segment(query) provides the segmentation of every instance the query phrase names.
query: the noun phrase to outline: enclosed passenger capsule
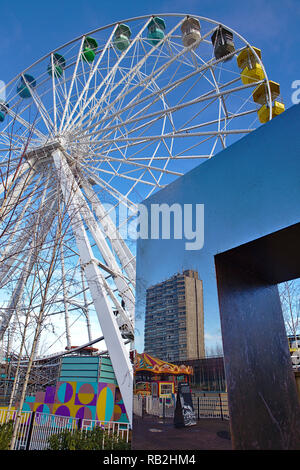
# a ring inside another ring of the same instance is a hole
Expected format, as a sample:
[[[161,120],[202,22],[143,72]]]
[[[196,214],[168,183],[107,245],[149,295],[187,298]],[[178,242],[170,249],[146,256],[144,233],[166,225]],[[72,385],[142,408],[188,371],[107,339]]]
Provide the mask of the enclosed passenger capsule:
[[[7,108],[9,108],[9,105],[8,104],[4,102],[0,102],[0,123],[4,122],[5,118],[7,114]]]
[[[163,39],[165,35],[165,30],[166,26],[164,20],[158,17],[153,17],[148,26],[148,39],[150,39],[150,43],[155,46],[156,45],[160,43]]]
[[[264,79],[265,77],[264,72],[261,65],[258,63],[251,68],[247,67],[241,72],[241,79],[244,85],[247,85]]]
[[[211,38],[212,43],[214,48],[214,54],[216,59],[218,60],[222,58],[226,61],[231,59],[232,57],[227,58],[225,57],[234,52],[235,48],[233,38],[233,33],[226,29],[220,25],[218,29],[214,33]]]
[[[115,33],[113,42],[115,46],[118,50],[123,51],[127,49],[130,44],[131,31],[129,27],[128,26],[124,24],[120,24],[117,28]]]
[[[21,98],[27,99],[26,98],[31,98],[31,89],[35,88],[36,84],[36,81],[33,76],[32,76],[28,74],[23,74],[25,75],[22,75],[17,86],[17,92]]]
[[[255,103],[263,105],[268,103],[268,88],[267,83],[261,83],[261,84],[257,86],[252,94],[253,100]],[[269,81],[269,83],[271,94],[271,100],[274,101],[280,94],[280,85],[277,83],[273,81]]]
[[[201,36],[200,31],[200,23],[198,19],[191,17],[187,17],[187,19],[183,22],[181,27],[182,35],[182,41],[184,46],[187,47],[191,46],[193,44],[199,40]]]
[[[261,50],[254,47],[248,47],[239,53],[237,58],[237,62],[238,66],[241,70],[241,79],[243,84],[247,85],[264,79],[265,75],[262,67],[258,60],[261,58]]]
[[[240,69],[243,70],[246,66],[250,68],[252,67],[258,62],[258,58],[261,59],[261,50],[253,46],[251,47],[253,48],[247,47],[240,52],[237,58],[237,64]]]
[[[258,116],[261,123],[265,123],[269,121],[270,115],[270,109],[268,104],[264,104],[258,111]],[[285,106],[282,102],[276,101],[275,100],[272,106],[272,118],[273,118],[285,111]]]
[[[252,95],[255,103],[262,105],[258,112],[258,116],[261,123],[265,123],[269,121],[270,117],[270,104],[268,99],[269,98],[267,81],[257,86]],[[280,85],[273,81],[269,81],[269,85],[271,94],[272,106],[272,118],[273,118],[282,113],[285,109],[284,104],[276,99],[280,96]]]
[[[66,64],[66,62],[63,56],[57,53],[55,53],[53,54],[53,58],[54,59],[50,59],[50,63],[49,63],[47,71],[48,71],[49,75],[52,75],[52,69],[54,69],[54,75],[58,77],[61,77],[63,73],[63,69],[65,68]],[[52,65],[52,60],[53,60],[53,64]]]
[[[90,37],[86,37],[83,44],[83,48],[82,57],[86,62],[91,63],[94,61],[95,57],[95,52],[98,46],[98,44],[96,40],[94,38]]]

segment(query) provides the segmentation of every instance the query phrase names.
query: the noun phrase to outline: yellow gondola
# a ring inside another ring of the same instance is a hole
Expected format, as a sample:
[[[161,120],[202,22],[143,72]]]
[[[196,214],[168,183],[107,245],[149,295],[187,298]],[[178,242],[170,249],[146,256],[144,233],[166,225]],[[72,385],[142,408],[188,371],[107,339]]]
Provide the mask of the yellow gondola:
[[[252,68],[255,64],[259,62],[255,54],[254,55],[254,51],[260,59],[261,59],[261,50],[257,48],[252,46],[252,49],[248,47],[242,50],[239,54],[237,58],[237,63],[238,67],[242,70],[246,67]]]
[[[265,123],[269,121],[270,117],[270,110],[269,106],[265,104],[258,111],[258,116],[261,123]],[[273,104],[272,109],[272,118],[273,118],[279,115],[283,112],[285,111],[285,105],[279,101],[275,101]]]
[[[257,63],[253,68],[245,67],[243,71],[241,73],[241,79],[243,84],[246,85],[257,82],[265,79],[265,75],[261,65]]]
[[[261,50],[255,47],[248,47],[241,51],[237,58],[237,62],[238,66],[241,70],[241,79],[243,84],[246,85],[260,81],[264,79],[265,75],[262,67],[258,60],[261,58]]]
[[[253,99],[254,102],[261,105],[267,104],[268,98],[268,88],[267,83],[262,83],[256,87],[252,95]],[[273,81],[269,81],[269,85],[271,93],[271,100],[274,101],[280,94],[280,85],[277,83]]]

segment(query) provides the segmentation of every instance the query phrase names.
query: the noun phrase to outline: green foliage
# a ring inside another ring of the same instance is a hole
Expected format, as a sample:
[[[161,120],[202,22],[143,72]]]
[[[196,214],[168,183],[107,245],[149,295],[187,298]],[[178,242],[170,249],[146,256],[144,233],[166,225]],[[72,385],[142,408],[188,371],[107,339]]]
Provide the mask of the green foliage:
[[[13,432],[13,420],[8,422],[0,425],[0,450],[9,450],[11,440]]]
[[[49,443],[49,450],[122,450],[129,450],[131,445],[115,433],[110,433],[99,426],[95,426],[92,430],[79,430],[71,431],[66,429],[59,433],[51,436],[48,441]]]

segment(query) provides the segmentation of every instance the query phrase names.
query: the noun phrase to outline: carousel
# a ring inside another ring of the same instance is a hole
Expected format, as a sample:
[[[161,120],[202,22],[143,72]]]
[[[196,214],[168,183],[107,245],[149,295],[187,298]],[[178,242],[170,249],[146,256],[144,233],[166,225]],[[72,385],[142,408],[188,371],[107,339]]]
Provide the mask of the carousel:
[[[189,379],[193,374],[193,368],[190,366],[172,364],[153,357],[146,353],[136,353],[134,363],[134,377],[135,375],[134,393],[141,395],[151,395],[154,397],[164,398],[169,398],[177,392],[178,384],[184,382],[189,383]]]

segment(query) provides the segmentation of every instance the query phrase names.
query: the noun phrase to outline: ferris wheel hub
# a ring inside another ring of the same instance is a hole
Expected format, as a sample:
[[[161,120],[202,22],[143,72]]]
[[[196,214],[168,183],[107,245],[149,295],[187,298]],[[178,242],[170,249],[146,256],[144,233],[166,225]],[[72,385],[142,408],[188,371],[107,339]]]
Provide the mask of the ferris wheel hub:
[[[59,141],[54,141],[50,143],[45,144],[47,145],[38,146],[32,149],[32,147],[31,149],[24,153],[24,157],[28,163],[35,167],[45,163],[49,162],[52,157],[52,153],[56,150],[61,149],[61,145]]]

